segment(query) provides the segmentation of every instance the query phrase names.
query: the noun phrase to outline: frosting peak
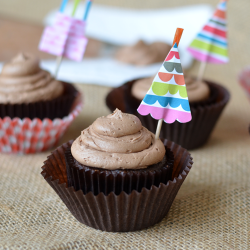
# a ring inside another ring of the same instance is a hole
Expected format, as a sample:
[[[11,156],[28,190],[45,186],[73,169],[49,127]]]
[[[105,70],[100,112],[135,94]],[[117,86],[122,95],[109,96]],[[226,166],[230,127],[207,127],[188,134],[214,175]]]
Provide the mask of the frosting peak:
[[[202,81],[198,81],[191,77],[187,77],[186,76],[185,81],[187,88],[188,97],[190,102],[197,102],[205,100],[209,97],[210,93],[210,91],[209,87],[206,83]]]
[[[26,103],[49,100],[53,99],[61,95],[63,91],[63,87],[62,83],[57,81],[51,76],[49,72],[40,69],[39,64],[39,60],[35,56],[28,54],[24,53],[20,53],[8,63],[3,66],[0,76],[0,103],[10,103],[15,104],[22,103]]]
[[[98,133],[102,135],[114,137],[118,138],[119,137],[127,135],[134,134],[140,131],[142,127],[142,125],[140,121],[136,116],[124,113],[123,114],[120,110],[116,109],[114,112],[106,117],[101,117],[96,120],[92,125],[94,130]]]
[[[24,76],[31,75],[36,73],[40,70],[38,58],[35,57],[29,54],[19,53],[17,56],[12,59],[10,63],[5,64],[2,69],[1,75],[4,76]]]
[[[149,44],[147,44],[141,40],[134,45],[130,46],[126,46],[117,51],[116,58],[116,59],[125,63],[128,63],[138,65],[146,65],[151,64],[157,62],[162,62],[165,58],[165,54],[171,47],[171,46],[165,43],[161,42],[156,42]]]
[[[165,148],[163,144],[160,140],[155,140],[154,134],[153,134],[143,127],[140,121],[136,116],[122,113],[120,110],[116,109],[113,114],[103,117],[98,118],[90,127],[82,131],[81,135],[73,142],[71,149],[72,154],[77,161],[88,166],[109,169],[136,169],[145,168],[150,165],[160,162],[163,158],[165,154]]]

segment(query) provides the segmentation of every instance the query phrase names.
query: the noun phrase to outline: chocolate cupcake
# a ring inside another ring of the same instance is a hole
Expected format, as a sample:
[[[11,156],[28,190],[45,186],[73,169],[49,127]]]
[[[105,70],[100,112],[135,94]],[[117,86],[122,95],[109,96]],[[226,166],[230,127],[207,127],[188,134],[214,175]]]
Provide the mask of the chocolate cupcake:
[[[70,124],[80,111],[81,101],[81,96],[74,86],[68,83],[55,80],[47,71],[40,69],[39,64],[39,60],[35,57],[29,54],[25,54],[21,53],[14,58],[11,62],[4,65],[0,75],[0,128],[1,132],[0,139],[0,152],[11,153],[32,153],[46,150],[55,145],[64,133]]]
[[[116,110],[113,114],[97,119],[89,128],[85,129],[77,139],[64,144],[51,154],[44,163],[42,174],[46,180],[60,197],[76,219],[87,225],[101,230],[115,232],[123,232],[139,230],[153,225],[161,221],[168,212],[177,193],[192,165],[192,159],[187,151],[174,143],[165,140],[163,144],[160,140],[155,140],[154,135],[141,125],[140,120],[136,117]]]
[[[230,96],[229,92],[223,86],[205,80],[201,82],[197,82],[194,78],[186,77],[185,79],[192,117],[191,121],[187,123],[180,123],[176,121],[171,124],[164,123],[162,126],[160,137],[169,139],[188,149],[193,149],[201,146],[206,143],[222,111],[229,100]],[[112,110],[118,108],[125,112],[138,116],[144,126],[148,128],[152,132],[156,132],[157,122],[159,122],[148,115],[144,116],[140,115],[137,110],[141,102],[152,83],[153,78],[146,78],[128,82],[121,86],[111,91],[106,98],[106,105]]]
[[[76,98],[78,92],[73,85],[55,80],[47,71],[40,69],[38,58],[29,54],[20,53],[9,63],[4,64],[0,77],[0,117],[3,118],[7,116],[11,118],[17,117],[22,119],[27,118],[31,119],[36,118],[42,119],[49,118],[49,119],[62,118],[68,115],[73,103]]]
[[[91,191],[96,195],[102,191],[107,196],[111,191],[118,195],[123,191],[129,194],[134,190],[140,192],[143,187],[150,189],[152,185],[159,186],[160,183],[166,183],[171,179],[173,158],[172,153],[168,150],[166,150],[161,140],[155,140],[154,134],[141,125],[140,121],[135,115],[125,114],[116,109],[113,114],[103,117],[98,118],[91,126],[81,132],[81,134],[73,143],[71,148],[66,154],[68,186],[73,186],[76,191],[80,189],[86,194]]]

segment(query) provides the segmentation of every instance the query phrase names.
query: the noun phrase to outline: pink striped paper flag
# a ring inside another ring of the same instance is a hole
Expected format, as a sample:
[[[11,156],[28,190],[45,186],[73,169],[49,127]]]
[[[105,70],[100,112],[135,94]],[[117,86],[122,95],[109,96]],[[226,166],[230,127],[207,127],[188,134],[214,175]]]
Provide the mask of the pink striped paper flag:
[[[81,20],[79,20],[69,17],[59,11],[56,16],[54,25],[52,26],[46,27],[44,31],[38,48],[42,51],[52,54],[56,56],[63,56],[75,61],[81,61],[85,51],[88,41],[84,34],[85,34],[85,30],[86,22]]]
[[[76,61],[81,61],[85,51],[88,41],[88,39],[84,36],[86,23],[85,21],[79,20],[74,19],[72,23],[71,27],[66,44],[63,56],[67,57],[69,59]]]
[[[69,17],[66,15],[60,12],[58,12],[55,18],[55,22],[53,26],[46,27],[41,38],[39,46],[39,50],[43,51],[47,53],[52,54],[56,56],[62,56],[64,52],[65,47],[69,34],[72,24],[73,18]]]

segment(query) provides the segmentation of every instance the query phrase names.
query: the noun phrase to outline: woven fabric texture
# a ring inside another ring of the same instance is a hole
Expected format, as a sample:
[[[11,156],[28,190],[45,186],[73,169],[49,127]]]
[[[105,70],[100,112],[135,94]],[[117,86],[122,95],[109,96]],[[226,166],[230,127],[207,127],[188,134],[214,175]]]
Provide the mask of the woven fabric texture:
[[[208,65],[205,77],[222,84],[230,90],[231,98],[207,144],[199,149],[191,151],[194,161],[193,168],[180,190],[168,214],[159,224],[142,231],[127,233],[109,233],[96,230],[79,223],[70,213],[60,199],[40,174],[42,164],[49,152],[32,155],[0,155],[0,249],[250,249],[250,184],[249,180],[250,172],[250,143],[248,131],[250,120],[250,104],[238,83],[237,76],[244,66],[250,63],[250,48],[248,42],[250,35],[247,19],[250,6],[250,0],[242,0],[240,1],[229,1],[228,6],[230,63],[226,65]],[[78,136],[81,130],[89,125],[99,116],[108,114],[104,99],[110,89],[93,85],[76,85],[85,95],[85,105],[80,115],[74,122],[60,143],[65,142]],[[201,3],[197,0],[178,0],[172,1],[175,5]],[[126,1],[126,7],[138,7],[138,1]],[[189,73],[195,74],[199,68],[196,62]],[[162,0],[152,1],[159,6]],[[105,1],[111,5],[118,1]],[[215,5],[217,1],[210,1]],[[151,5],[147,7],[158,7]]]

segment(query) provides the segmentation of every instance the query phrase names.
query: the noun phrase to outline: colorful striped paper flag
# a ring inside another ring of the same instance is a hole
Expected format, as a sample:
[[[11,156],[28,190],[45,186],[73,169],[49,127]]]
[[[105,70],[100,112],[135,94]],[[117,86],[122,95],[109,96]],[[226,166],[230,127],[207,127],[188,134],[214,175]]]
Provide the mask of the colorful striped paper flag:
[[[156,75],[150,88],[140,105],[137,111],[142,115],[146,115],[151,114],[152,118],[159,120],[163,118],[166,123],[172,123],[176,120],[182,123],[189,122],[192,118],[186,89],[185,82],[179,55],[177,43],[175,43],[162,65],[157,75]]]
[[[229,61],[228,56],[227,30],[226,25],[226,8],[227,0],[222,0],[217,7],[217,8],[212,17],[199,33],[190,45],[188,51],[198,60],[203,62],[216,63],[214,64],[226,63]]]

